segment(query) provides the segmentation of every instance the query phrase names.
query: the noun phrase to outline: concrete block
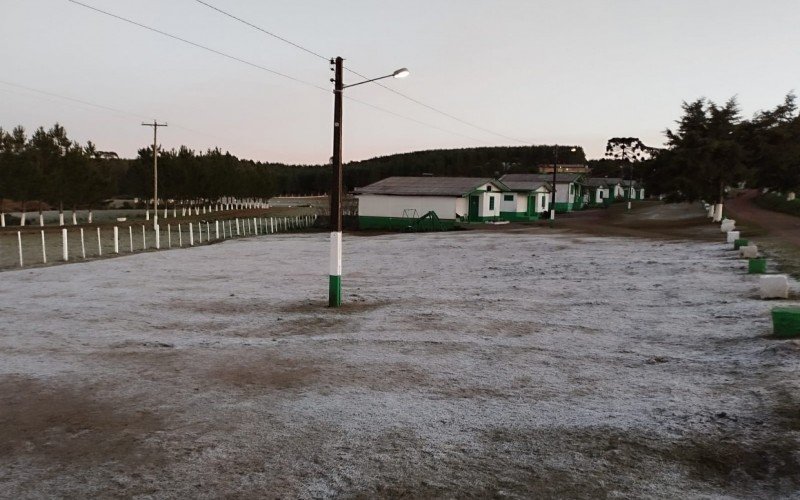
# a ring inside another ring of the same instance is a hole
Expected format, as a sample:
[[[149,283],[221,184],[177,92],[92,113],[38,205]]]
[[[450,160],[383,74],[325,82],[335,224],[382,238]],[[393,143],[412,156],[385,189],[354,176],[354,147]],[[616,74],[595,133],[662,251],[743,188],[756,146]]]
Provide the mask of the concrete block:
[[[745,239],[736,239],[733,244],[733,249],[738,251],[741,247],[750,245],[749,244],[749,240]]]
[[[766,272],[766,258],[751,258],[748,262],[748,274],[762,274]]]
[[[739,248],[739,254],[740,258],[754,259],[758,257],[758,249],[757,245],[751,245],[743,246]]]
[[[732,231],[727,231],[727,243],[733,244],[735,240],[736,240],[740,238],[740,232],[731,230]]]
[[[786,338],[796,337],[800,337],[800,308],[794,307],[787,307],[785,308],[774,308],[771,313],[773,324],[773,331],[775,336]]]
[[[762,275],[759,280],[760,284],[760,297],[763,299],[784,299],[788,298],[789,287],[787,275]]]

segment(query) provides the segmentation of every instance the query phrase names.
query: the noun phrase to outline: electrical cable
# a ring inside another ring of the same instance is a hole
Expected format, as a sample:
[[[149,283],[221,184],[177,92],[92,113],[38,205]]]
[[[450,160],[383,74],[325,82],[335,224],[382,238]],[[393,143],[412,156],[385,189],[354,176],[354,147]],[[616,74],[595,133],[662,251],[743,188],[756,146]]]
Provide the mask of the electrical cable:
[[[70,2],[91,10],[167,37],[213,53],[218,55],[247,65],[316,89],[329,93],[331,90],[313,83],[286,74],[261,65],[220,51],[149,26],[115,14],[111,13],[76,0],[67,0]],[[487,142],[476,138],[427,123],[386,109],[369,103],[368,102],[345,96],[346,98],[385,113],[414,122],[427,127],[480,142],[486,143]],[[320,57],[318,54],[313,54]]]
[[[379,82],[372,82],[372,83],[423,107],[466,125],[502,138],[525,144],[530,144],[530,142],[502,134],[470,122],[416,99]],[[322,55],[297,43],[296,43],[223,10],[203,0],[195,0],[196,2],[250,27],[321,59],[326,60],[330,59]],[[345,70],[365,79],[368,79],[368,77],[352,69],[345,67]]]

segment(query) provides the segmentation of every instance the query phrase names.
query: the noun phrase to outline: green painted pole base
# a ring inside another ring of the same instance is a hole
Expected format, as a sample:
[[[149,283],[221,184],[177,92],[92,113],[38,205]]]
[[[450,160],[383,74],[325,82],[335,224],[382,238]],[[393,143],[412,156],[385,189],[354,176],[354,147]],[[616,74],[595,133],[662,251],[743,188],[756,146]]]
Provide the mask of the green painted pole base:
[[[734,250],[738,250],[740,247],[749,245],[749,241],[746,239],[736,239],[734,242]]]
[[[341,307],[341,276],[329,275],[329,307]]]
[[[785,338],[800,337],[800,308],[794,307],[784,307],[780,308],[774,308],[771,312],[773,324],[774,335],[778,337]]]
[[[766,258],[752,258],[748,260],[748,274],[762,274],[766,273]]]

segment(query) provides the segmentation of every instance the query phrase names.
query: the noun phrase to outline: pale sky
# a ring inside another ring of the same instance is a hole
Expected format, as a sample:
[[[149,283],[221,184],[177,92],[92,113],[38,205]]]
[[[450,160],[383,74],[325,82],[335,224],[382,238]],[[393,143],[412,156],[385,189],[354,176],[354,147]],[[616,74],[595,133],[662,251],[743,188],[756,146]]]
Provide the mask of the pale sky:
[[[681,101],[705,97],[721,102],[736,94],[745,116],[777,104],[800,83],[800,0],[412,0],[396,1],[338,0],[205,0],[211,4],[327,57],[342,55],[347,66],[367,76],[380,76],[408,66],[411,76],[401,80],[384,80],[385,84],[417,100],[516,141],[475,128],[432,111],[372,84],[346,90],[347,95],[412,119],[408,120],[350,101],[344,102],[344,161],[416,150],[500,145],[559,144],[583,146],[590,158],[602,157],[609,136],[638,136],[648,145],[661,146],[664,131],[679,117]],[[184,144],[196,149],[218,146],[240,157],[263,161],[321,164],[331,156],[333,95],[257,69],[89,10],[66,0],[0,0],[0,55],[4,65],[0,82],[0,126],[7,129],[20,124],[30,130],[60,122],[74,140],[93,140],[99,147],[130,158],[151,141],[151,129],[139,125],[146,118],[169,122],[170,127],[160,130],[159,142],[168,149]],[[192,0],[80,0],[88,4],[328,89],[331,74],[327,62],[232,20]],[[23,86],[124,111],[119,113],[31,92],[7,84]],[[347,73],[347,84],[358,79]]]

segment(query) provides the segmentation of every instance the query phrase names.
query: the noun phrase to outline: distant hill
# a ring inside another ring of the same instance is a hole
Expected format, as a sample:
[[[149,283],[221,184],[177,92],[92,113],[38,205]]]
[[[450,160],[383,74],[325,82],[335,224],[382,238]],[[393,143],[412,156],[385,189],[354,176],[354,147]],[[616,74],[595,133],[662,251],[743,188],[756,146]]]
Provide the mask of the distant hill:
[[[428,150],[384,156],[356,162],[351,162],[345,165],[344,181],[347,190],[363,186],[390,176],[410,176],[428,174],[444,176],[492,177],[510,173],[532,172],[539,164],[553,163],[554,146],[535,146],[486,147],[455,149]],[[558,146],[558,163],[586,163],[584,151],[579,146],[574,153],[570,151],[571,146]]]

